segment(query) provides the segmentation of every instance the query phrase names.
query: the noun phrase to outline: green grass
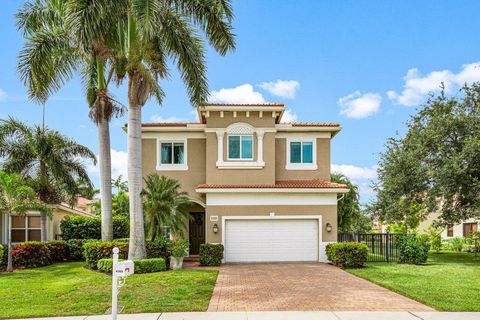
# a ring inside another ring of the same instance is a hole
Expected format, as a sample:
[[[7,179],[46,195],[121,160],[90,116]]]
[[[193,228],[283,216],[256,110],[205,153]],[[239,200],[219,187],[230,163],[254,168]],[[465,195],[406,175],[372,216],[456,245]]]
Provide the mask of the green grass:
[[[111,301],[111,277],[94,271],[83,268],[84,263],[62,263],[46,267],[16,271],[10,274],[0,274],[0,318],[75,315],[104,314]],[[206,311],[217,276],[217,270],[179,270],[172,271],[133,275],[127,278],[125,286],[120,289],[119,300],[119,305],[125,308],[124,313],[191,311]]]
[[[479,289],[480,269],[480,257],[470,253],[462,253],[444,252],[439,254],[431,253],[427,264],[420,266],[391,263],[367,263],[367,268],[347,270],[348,272],[378,284],[391,290],[412,298],[441,311],[480,311],[480,293]]]

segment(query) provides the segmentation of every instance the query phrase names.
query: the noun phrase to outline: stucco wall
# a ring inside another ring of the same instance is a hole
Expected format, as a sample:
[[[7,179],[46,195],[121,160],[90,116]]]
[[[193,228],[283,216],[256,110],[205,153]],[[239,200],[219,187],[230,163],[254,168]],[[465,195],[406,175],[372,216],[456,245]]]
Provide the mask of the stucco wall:
[[[204,198],[200,194],[196,193],[195,188],[200,184],[205,183],[206,177],[206,143],[205,139],[187,139],[187,159],[188,171],[156,171],[157,155],[157,139],[142,139],[142,168],[144,177],[152,173],[156,173],[178,180],[182,186],[182,190],[187,192],[192,199],[198,200],[204,202]]]
[[[224,112],[224,116],[222,119],[219,112],[210,112],[210,116],[207,118],[206,125],[209,128],[225,128],[233,123],[240,122],[248,123],[254,127],[258,127],[269,128],[275,127],[275,118],[272,118],[272,112],[263,112],[263,116],[261,119],[259,116],[259,112],[255,111],[250,111],[250,117],[246,117],[246,111],[237,111],[237,118],[233,117],[233,112],[229,112]]]
[[[283,205],[279,206],[275,205],[259,205],[257,206],[207,206],[206,210],[207,220],[206,241],[214,243],[222,243],[222,216],[264,216],[267,218],[271,212],[274,212],[276,216],[287,215],[322,215],[322,241],[324,242],[337,241],[337,205],[301,206],[289,206]],[[332,231],[328,232],[324,229],[327,222],[332,225]],[[213,225],[217,223],[219,230],[218,234],[213,233]],[[213,215],[219,217],[217,222],[211,222],[209,218]]]
[[[326,138],[317,138],[317,170],[286,170],[287,154],[286,138],[277,138],[275,141],[275,170],[276,180],[292,180],[315,179],[321,179],[330,181],[330,143],[330,139]]]

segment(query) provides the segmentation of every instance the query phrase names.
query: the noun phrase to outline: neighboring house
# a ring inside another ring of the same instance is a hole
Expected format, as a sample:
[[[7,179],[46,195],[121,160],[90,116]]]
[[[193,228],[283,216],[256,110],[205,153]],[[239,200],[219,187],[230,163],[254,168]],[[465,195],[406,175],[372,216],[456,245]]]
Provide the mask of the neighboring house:
[[[480,221],[477,219],[469,219],[444,229],[441,234],[442,239],[446,239],[454,237],[465,237],[469,236],[469,234],[478,232],[480,231],[479,224]],[[418,228],[419,232],[423,232],[427,230],[435,221],[439,217],[440,213],[436,212],[429,215],[425,220],[420,223]]]
[[[30,212],[23,216],[12,216],[12,242],[15,243],[29,241],[41,241],[40,212]],[[47,240],[55,240],[56,236],[61,234],[60,225],[60,221],[67,216],[73,216],[77,215],[89,217],[94,217],[94,215],[77,207],[72,207],[67,204],[53,205],[52,217],[47,219]],[[7,214],[0,214],[0,243],[7,243],[8,231],[8,218]]]
[[[345,185],[330,182],[330,141],[341,129],[338,124],[322,123],[280,123],[285,109],[284,104],[207,104],[198,108],[200,123],[143,123],[142,128],[142,156],[144,177],[155,172],[178,180],[196,205],[189,210],[194,217],[189,223],[190,255],[198,255],[200,243],[223,243],[225,247],[225,262],[321,261],[326,261],[325,250],[326,244],[337,241],[337,194],[348,192]]]

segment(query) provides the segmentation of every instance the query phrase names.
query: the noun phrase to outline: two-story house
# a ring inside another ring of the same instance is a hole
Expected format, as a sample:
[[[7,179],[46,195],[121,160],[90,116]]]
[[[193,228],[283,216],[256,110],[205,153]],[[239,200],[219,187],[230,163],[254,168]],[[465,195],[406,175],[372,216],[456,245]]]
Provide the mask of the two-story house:
[[[345,185],[330,182],[330,141],[340,130],[339,124],[321,123],[280,123],[285,109],[284,104],[206,104],[198,108],[199,123],[143,123],[142,128],[142,138],[143,172],[144,176],[155,172],[178,180],[196,205],[191,208],[192,219],[189,224],[190,255],[197,255],[201,243],[223,243],[225,247],[225,262],[326,261],[325,252],[326,243],[337,241],[337,195],[346,192]]]

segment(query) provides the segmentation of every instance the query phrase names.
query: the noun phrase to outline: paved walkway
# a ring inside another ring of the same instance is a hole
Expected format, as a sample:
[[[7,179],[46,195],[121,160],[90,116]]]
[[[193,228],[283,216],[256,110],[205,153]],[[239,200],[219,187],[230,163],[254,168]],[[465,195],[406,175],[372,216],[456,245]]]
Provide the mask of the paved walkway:
[[[367,281],[354,276],[331,265],[319,263],[293,263],[289,264],[249,264],[225,265],[221,267],[209,306],[208,311],[341,311],[434,311],[433,309],[420,303]]]
[[[433,312],[334,312],[318,311],[320,312],[221,312],[215,312],[170,313],[130,314],[119,315],[117,320],[476,320],[480,319],[480,313],[456,312],[447,313]],[[112,318],[108,314],[101,316],[85,316],[52,318],[31,318],[27,320],[107,320]]]

